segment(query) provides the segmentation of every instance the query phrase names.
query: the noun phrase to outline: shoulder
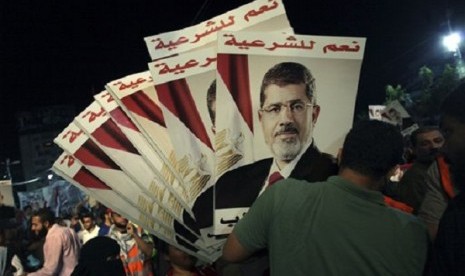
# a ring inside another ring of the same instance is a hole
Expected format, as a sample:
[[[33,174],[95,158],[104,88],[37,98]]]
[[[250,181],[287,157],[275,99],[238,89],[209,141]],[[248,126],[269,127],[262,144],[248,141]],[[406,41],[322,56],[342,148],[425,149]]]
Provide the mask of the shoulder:
[[[289,178],[278,182],[268,189],[270,196],[274,197],[274,200],[282,200],[291,204],[295,205],[296,201],[302,200],[306,201],[311,197],[321,193],[330,187],[327,181],[313,182],[311,183],[305,180],[301,180],[292,178]],[[268,193],[265,192],[264,195]]]
[[[389,207],[387,207],[388,211],[389,212],[390,212],[391,217],[393,217],[395,222],[398,226],[398,229],[403,230],[408,230],[418,234],[413,234],[415,235],[422,234],[426,234],[427,233],[427,229],[423,222],[415,216],[411,214],[409,214],[397,209]]]
[[[78,238],[78,235],[73,229],[62,226],[55,224],[48,231],[46,238],[46,243],[57,243],[65,241],[68,238],[72,236]]]

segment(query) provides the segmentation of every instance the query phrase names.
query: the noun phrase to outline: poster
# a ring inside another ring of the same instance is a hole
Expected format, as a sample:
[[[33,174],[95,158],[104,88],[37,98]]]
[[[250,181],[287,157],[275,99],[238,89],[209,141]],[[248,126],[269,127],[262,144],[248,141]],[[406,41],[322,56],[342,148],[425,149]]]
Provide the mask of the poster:
[[[214,215],[215,235],[228,234],[240,218],[245,214],[252,203],[267,188],[268,178],[276,166],[288,177],[307,179],[304,172],[299,169],[319,151],[335,156],[352,124],[359,77],[365,43],[365,38],[292,35],[276,33],[232,32],[218,32],[217,82],[216,109],[221,110],[216,117],[216,144],[234,152],[226,157],[218,146],[216,149],[218,170],[217,181],[215,185],[215,210]],[[263,79],[267,79],[263,86],[265,90],[261,91]],[[313,96],[306,95],[309,90]]]

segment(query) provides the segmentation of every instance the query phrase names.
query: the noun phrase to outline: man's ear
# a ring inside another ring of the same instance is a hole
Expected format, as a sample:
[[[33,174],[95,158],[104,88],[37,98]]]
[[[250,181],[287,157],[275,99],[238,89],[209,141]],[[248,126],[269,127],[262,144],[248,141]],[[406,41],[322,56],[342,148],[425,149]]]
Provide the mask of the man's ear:
[[[315,125],[319,116],[320,112],[320,106],[318,105],[314,105],[313,107],[312,114],[313,124]]]
[[[45,227],[46,228],[48,229],[50,226],[50,225],[49,221],[45,221],[43,224]]]

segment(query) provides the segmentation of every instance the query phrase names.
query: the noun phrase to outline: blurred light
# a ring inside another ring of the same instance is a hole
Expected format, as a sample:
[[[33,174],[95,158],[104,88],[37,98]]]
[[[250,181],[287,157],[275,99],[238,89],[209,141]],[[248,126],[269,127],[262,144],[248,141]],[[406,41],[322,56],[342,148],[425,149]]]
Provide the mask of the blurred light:
[[[459,33],[451,33],[443,38],[443,45],[451,52],[455,52],[459,49],[459,45],[461,41],[461,37],[460,37]]]
[[[51,180],[53,178],[53,174],[48,174],[47,176],[48,180]]]

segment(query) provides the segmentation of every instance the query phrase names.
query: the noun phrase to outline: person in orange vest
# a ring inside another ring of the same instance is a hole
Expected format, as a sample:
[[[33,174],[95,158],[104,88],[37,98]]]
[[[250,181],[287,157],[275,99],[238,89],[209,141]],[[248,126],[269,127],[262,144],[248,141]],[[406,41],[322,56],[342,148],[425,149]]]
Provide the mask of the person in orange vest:
[[[151,260],[154,248],[153,241],[150,236],[139,227],[137,227],[119,214],[111,210],[111,217],[113,221],[113,225],[110,228],[108,236],[117,241],[121,249],[120,252],[120,256],[126,272],[126,275],[131,276],[153,276]]]
[[[444,142],[444,137],[437,126],[425,126],[419,128],[412,133],[410,137],[411,145],[415,159],[410,168],[406,170],[398,185],[398,200],[405,203],[413,208],[413,214],[417,215],[426,192],[425,180],[427,176],[426,173],[429,167],[434,161],[438,154]]]

